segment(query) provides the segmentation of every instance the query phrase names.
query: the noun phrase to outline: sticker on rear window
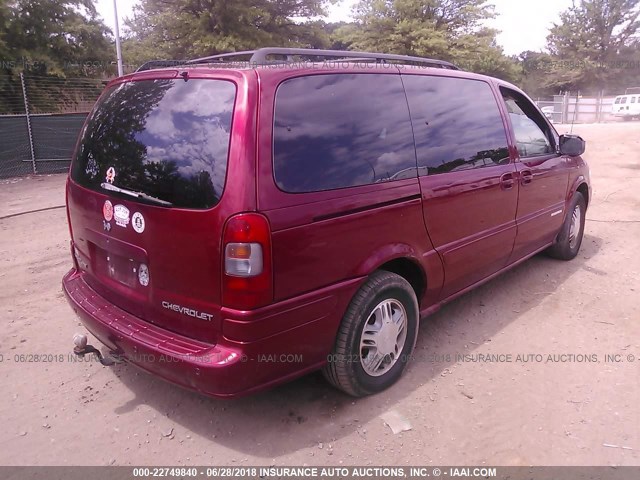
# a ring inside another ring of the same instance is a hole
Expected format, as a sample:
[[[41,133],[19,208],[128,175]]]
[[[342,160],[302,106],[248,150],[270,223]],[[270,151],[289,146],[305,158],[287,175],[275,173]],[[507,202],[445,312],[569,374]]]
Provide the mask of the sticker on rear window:
[[[112,203],[108,200],[106,200],[103,206],[103,213],[104,219],[108,222],[112,221],[113,215],[113,207]]]
[[[123,205],[119,204],[114,207],[114,215],[115,223],[119,226],[123,227],[127,227],[130,220],[129,209]]]
[[[145,229],[145,221],[143,215],[139,212],[135,212],[132,217],[132,225],[134,230],[138,233],[143,233]]]
[[[106,181],[111,184],[113,184],[115,179],[116,173],[114,167],[109,167],[106,173]]]

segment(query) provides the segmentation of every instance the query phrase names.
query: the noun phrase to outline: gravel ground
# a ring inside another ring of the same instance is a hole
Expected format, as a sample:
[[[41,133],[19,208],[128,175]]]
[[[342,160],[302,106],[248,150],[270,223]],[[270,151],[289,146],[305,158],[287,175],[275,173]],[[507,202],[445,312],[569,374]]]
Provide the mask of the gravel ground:
[[[622,124],[574,126],[574,131],[585,137],[595,193],[587,217],[586,232],[581,252],[574,261],[564,263],[540,255],[457,300],[421,323],[416,359],[398,385],[381,394],[357,401],[331,389],[317,373],[259,395],[230,401],[211,399],[181,389],[124,364],[108,369],[91,362],[69,362],[73,334],[83,330],[63,297],[59,281],[71,264],[64,208],[42,209],[64,205],[64,175],[0,181],[0,306],[4,328],[0,334],[0,378],[3,386],[0,398],[0,465],[198,464],[203,465],[405,465],[409,464],[578,465],[640,465],[640,279],[640,122]],[[388,414],[404,420],[411,429],[395,435],[383,420]],[[29,363],[29,354],[52,354],[63,361]],[[483,362],[480,355],[501,355],[501,362]]]

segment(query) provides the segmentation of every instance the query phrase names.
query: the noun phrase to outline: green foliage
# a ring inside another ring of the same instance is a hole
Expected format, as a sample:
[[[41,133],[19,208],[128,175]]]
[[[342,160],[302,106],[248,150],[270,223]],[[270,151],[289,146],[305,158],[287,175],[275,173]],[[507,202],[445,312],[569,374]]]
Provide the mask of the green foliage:
[[[631,85],[640,83],[638,72],[640,59],[640,39],[638,35],[640,28],[640,0],[583,0],[568,9],[560,15],[560,22],[553,26],[547,39],[549,50],[554,60],[546,76],[545,85],[560,90],[601,90],[606,89],[612,92]]]
[[[329,47],[329,39],[322,22],[315,21],[303,23],[293,19],[323,16],[327,0],[178,0],[170,2],[162,0],[142,0],[137,7],[132,18],[127,22],[130,32],[125,51],[136,58],[127,60],[139,63],[151,59],[176,59],[191,58],[225,52],[248,50],[263,46],[290,46]]]
[[[115,50],[109,37],[109,31],[99,18],[92,0],[0,0],[0,113],[24,113],[24,103],[19,73],[25,72],[30,107],[33,112],[49,112],[83,110],[89,109],[103,85],[93,80],[75,78],[82,77],[108,76],[116,70],[111,65]]]
[[[51,74],[62,76],[87,76],[96,75],[114,57],[108,29],[98,17],[93,0],[0,0],[0,26],[0,52],[3,58],[2,70],[6,73],[13,73],[23,70],[42,75]]]
[[[363,50],[430,57],[452,61],[462,68],[514,81],[518,78],[518,68],[513,60],[505,56],[495,40],[497,31],[482,26],[484,21],[494,17],[493,7],[484,0],[361,0],[354,8],[355,23],[345,25],[337,29],[332,37],[333,42],[343,45],[352,50]]]
[[[554,63],[554,58],[549,53],[529,51],[525,51],[520,54],[517,59],[521,68],[521,80],[520,85],[523,90],[533,97],[549,97],[559,92],[554,86],[548,85]]]

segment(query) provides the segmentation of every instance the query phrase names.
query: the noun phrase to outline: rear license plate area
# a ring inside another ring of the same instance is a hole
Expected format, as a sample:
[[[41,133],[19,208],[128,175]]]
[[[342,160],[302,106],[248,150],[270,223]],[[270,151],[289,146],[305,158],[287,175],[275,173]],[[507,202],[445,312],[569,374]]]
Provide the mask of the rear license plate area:
[[[137,272],[139,268],[139,263],[132,259],[112,253],[97,247],[95,251],[96,257],[97,270],[105,276],[117,282],[132,288],[137,287]]]

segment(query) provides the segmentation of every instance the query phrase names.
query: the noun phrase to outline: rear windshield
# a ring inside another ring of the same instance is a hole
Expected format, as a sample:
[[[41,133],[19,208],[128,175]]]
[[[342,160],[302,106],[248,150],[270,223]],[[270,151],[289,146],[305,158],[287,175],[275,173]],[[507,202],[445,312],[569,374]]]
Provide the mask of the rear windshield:
[[[129,194],[113,191],[119,189],[145,194],[138,197],[138,201],[169,205],[185,208],[200,209],[210,208],[220,200],[224,188],[227,165],[231,125],[236,89],[232,82],[207,79],[157,79],[122,83],[110,87],[95,106],[81,135],[81,141],[71,171],[72,179],[84,187],[133,200],[137,200]]]

